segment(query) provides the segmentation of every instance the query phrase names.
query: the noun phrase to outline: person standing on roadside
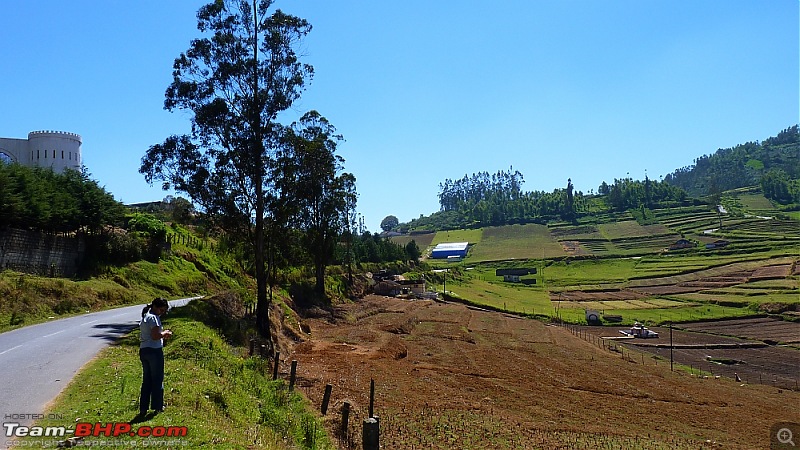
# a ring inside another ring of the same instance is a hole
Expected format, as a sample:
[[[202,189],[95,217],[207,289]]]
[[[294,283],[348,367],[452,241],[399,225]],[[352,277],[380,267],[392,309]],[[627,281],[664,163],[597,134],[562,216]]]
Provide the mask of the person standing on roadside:
[[[162,329],[161,317],[169,308],[168,302],[163,298],[159,297],[144,307],[140,324],[140,348],[139,353],[143,371],[143,377],[140,395],[140,415],[144,416],[150,408],[158,413],[164,410],[163,398],[164,362],[163,348],[164,340],[172,336],[172,331]]]

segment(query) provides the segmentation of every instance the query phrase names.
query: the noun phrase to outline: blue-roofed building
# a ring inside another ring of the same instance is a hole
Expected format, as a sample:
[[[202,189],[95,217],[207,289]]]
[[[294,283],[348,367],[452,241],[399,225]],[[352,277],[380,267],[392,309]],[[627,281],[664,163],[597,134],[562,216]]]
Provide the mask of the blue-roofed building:
[[[457,243],[440,243],[431,251],[431,257],[435,259],[458,258],[465,258],[467,254],[468,242],[459,242]]]

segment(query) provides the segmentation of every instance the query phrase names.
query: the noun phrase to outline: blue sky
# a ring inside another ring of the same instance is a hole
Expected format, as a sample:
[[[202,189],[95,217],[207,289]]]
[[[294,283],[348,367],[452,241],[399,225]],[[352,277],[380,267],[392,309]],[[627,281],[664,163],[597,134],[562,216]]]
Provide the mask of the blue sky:
[[[339,147],[347,170],[356,176],[360,210],[370,231],[378,230],[380,221],[390,213],[405,221],[438,210],[438,183],[476,172],[514,169],[524,173],[526,191],[565,188],[568,177],[584,193],[623,176],[658,178],[693,162],[696,157],[751,140],[762,140],[800,121],[800,14],[797,0],[607,0],[390,1],[348,0],[278,0],[276,7],[309,20],[314,28],[304,43],[305,62],[315,65],[316,75],[287,119],[292,120],[311,108],[322,112],[346,139]],[[189,131],[189,114],[163,111],[164,92],[171,80],[172,62],[197,36],[195,13],[205,1],[36,0],[3,2],[0,36],[2,118],[0,137],[24,138],[33,130],[62,130],[83,136],[83,160],[93,177],[120,201],[128,203],[158,200],[168,194],[147,184],[137,170],[145,149],[171,135]]]

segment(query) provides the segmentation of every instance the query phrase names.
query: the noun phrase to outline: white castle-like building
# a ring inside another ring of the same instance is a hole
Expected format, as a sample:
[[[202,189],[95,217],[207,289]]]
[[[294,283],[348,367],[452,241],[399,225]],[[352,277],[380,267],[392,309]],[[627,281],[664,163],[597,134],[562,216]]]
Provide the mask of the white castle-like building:
[[[7,138],[0,138],[0,162],[15,163],[30,167],[51,167],[55,173],[63,173],[65,169],[81,170],[81,150],[82,140],[80,135],[74,133],[58,131],[34,131],[29,133],[27,139]]]

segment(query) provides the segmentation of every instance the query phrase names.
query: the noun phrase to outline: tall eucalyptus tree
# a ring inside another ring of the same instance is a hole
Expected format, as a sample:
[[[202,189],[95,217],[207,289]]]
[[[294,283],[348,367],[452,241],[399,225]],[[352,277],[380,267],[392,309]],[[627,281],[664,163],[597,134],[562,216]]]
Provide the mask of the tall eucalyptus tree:
[[[276,10],[269,12],[273,5],[273,0],[215,0],[198,11],[198,29],[204,36],[191,41],[189,49],[175,59],[172,82],[166,90],[164,108],[170,111],[185,111],[191,114],[191,134],[169,136],[163,143],[151,146],[143,157],[140,170],[148,182],[161,181],[164,188],[186,193],[210,219],[231,234],[242,236],[253,252],[255,277],[257,281],[257,325],[262,336],[270,338],[267,258],[266,254],[267,224],[277,215],[275,207],[281,203],[273,174],[277,150],[283,141],[284,128],[277,118],[300,97],[306,83],[313,75],[313,67],[299,61],[298,46],[312,28],[306,20]]]

